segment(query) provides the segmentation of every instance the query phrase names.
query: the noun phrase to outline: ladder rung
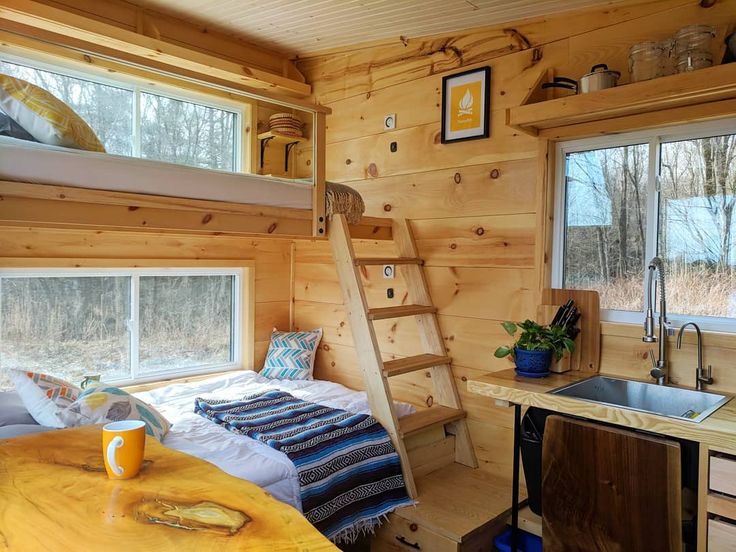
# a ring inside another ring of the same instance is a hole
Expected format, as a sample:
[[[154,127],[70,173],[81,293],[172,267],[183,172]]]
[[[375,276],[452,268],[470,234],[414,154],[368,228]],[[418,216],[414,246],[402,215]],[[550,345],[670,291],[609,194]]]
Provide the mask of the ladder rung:
[[[450,357],[431,354],[421,354],[419,355],[383,362],[383,374],[388,377],[394,376],[432,367],[449,364],[451,361]]]
[[[359,258],[355,260],[355,266],[390,265],[411,265],[409,264],[424,265],[424,260],[417,258]]]
[[[419,305],[401,305],[401,306],[374,308],[368,309],[367,314],[369,319],[376,320],[404,317],[416,315],[429,314],[437,313],[437,309],[435,306]]]
[[[404,417],[399,420],[400,431],[403,437],[404,437],[436,424],[444,424],[463,419],[466,415],[464,410],[441,406],[434,406],[430,408],[419,410],[415,413]]]

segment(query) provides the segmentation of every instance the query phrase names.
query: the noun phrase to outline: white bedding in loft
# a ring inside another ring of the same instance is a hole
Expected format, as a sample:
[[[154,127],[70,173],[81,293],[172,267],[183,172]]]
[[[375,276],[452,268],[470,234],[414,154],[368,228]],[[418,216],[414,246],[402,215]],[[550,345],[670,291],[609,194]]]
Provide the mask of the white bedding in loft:
[[[292,208],[311,209],[313,184],[303,182],[264,176],[205,169],[152,160],[52,146],[0,135],[0,180],[6,180],[175,197]]]
[[[301,510],[300,490],[296,469],[286,455],[250,438],[232,433],[193,412],[195,397],[205,397],[236,400],[245,396],[276,389],[287,392],[300,399],[355,413],[370,413],[366,393],[352,390],[336,383],[318,380],[307,381],[280,380],[268,379],[252,371],[238,371],[195,382],[170,385],[150,391],[135,394],[142,400],[155,406],[173,425],[163,441],[164,445],[203,459],[217,466],[230,475],[253,482],[266,490],[276,498]],[[414,407],[405,403],[396,403],[396,411],[399,418],[414,412]]]

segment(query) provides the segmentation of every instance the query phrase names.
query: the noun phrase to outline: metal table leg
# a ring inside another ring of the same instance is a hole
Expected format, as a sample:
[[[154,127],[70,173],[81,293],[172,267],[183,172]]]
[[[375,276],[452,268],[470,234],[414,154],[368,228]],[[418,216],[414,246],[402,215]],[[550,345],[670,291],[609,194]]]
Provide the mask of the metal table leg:
[[[514,403],[514,425],[513,448],[512,496],[511,533],[511,552],[517,552],[518,538],[519,491],[520,453],[521,405]]]

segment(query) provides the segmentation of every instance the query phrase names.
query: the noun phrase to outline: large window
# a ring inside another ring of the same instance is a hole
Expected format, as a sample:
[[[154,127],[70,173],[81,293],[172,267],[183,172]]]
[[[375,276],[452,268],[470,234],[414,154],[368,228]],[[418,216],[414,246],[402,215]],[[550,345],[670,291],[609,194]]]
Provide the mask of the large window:
[[[552,281],[554,286],[599,290],[605,319],[617,321],[641,322],[645,296],[645,268],[651,258],[657,254],[664,260],[667,278],[667,298],[670,317],[677,322],[695,319],[706,328],[736,332],[736,147],[735,120],[705,125],[693,125],[666,132],[652,132],[564,143],[558,146],[557,208]]]
[[[204,168],[239,172],[241,155],[241,111],[232,107],[206,103],[163,93],[125,82],[95,78],[62,68],[0,56],[0,72],[29,81],[48,91],[74,109],[93,129],[109,153],[157,160]]]
[[[93,270],[89,269],[32,271],[24,270],[0,270],[0,389],[10,385],[5,370],[12,368],[31,369],[53,374],[78,384],[86,374],[101,374],[103,381],[126,382],[155,379],[160,376],[229,369],[241,365],[242,290],[240,269],[157,269]]]

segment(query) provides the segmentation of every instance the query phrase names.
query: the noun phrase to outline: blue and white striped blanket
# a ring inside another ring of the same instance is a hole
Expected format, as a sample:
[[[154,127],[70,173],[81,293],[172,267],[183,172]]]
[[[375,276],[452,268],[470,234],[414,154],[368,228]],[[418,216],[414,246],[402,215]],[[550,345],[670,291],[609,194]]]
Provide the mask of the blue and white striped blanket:
[[[195,412],[235,433],[246,435],[286,454],[296,468],[299,477],[303,514],[317,529],[334,542],[353,542],[360,534],[373,531],[385,515],[399,507],[412,504],[405,487],[399,458],[386,431],[373,417],[365,414],[355,414],[300,400],[283,391],[269,391],[237,401],[195,398]]]

